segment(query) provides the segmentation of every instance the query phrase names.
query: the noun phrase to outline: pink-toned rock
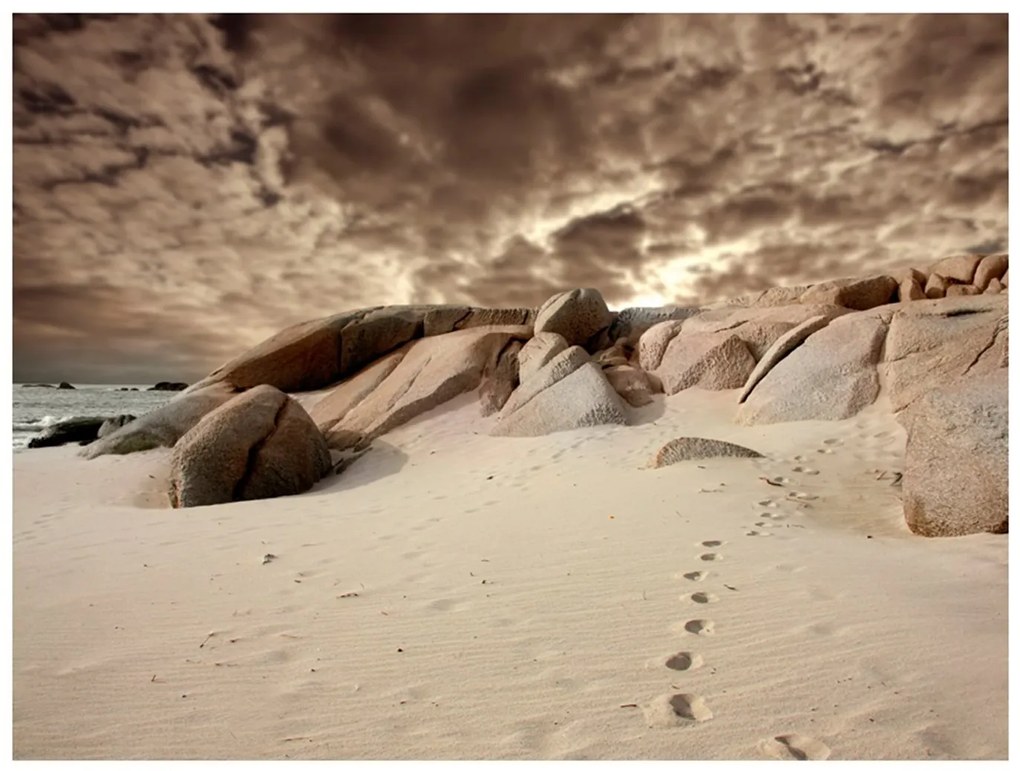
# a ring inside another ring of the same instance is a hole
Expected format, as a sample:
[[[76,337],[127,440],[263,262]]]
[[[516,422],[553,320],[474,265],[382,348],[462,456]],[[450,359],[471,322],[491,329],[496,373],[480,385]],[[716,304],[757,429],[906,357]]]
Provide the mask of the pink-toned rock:
[[[1006,271],[1001,278],[1001,282],[1004,287],[1008,287],[1008,267]]]
[[[928,299],[937,299],[945,297],[948,284],[945,278],[940,274],[933,272],[929,276],[924,289],[925,294]]]
[[[608,329],[614,319],[614,315],[609,311],[598,289],[584,288],[560,293],[550,298],[541,306],[535,320],[534,333],[552,332],[562,335],[569,344],[584,346],[601,331]]]
[[[922,288],[927,281],[928,273],[913,267],[899,270],[893,275],[901,285],[904,281],[913,280],[917,282]]]
[[[824,282],[811,287],[800,296],[799,302],[803,304],[826,305],[835,305],[855,310],[866,310],[892,302],[898,283],[892,276],[882,275],[861,279],[840,279]]]
[[[984,291],[985,294],[999,294],[1004,290],[1004,286],[998,278],[993,278],[989,283],[988,287]]]
[[[642,370],[626,364],[604,368],[603,373],[614,390],[629,404],[633,407],[640,407],[650,404],[653,400],[652,395],[654,388],[647,374]]]
[[[946,293],[946,297],[963,296],[969,296],[981,294],[981,290],[974,285],[962,284],[953,284],[948,287]]]
[[[1004,253],[985,256],[978,265],[975,272],[973,283],[977,288],[983,291],[987,288],[992,280],[999,279],[1003,276],[1008,268],[1008,255]]]
[[[962,254],[945,258],[935,263],[932,267],[931,272],[936,273],[953,282],[964,284],[969,284],[973,282],[977,267],[984,256],[977,254]]]
[[[926,299],[926,295],[920,283],[914,278],[909,278],[900,282],[898,293],[899,302],[906,302]]]
[[[479,398],[482,416],[488,416],[500,411],[512,393],[519,383],[518,355],[523,346],[521,340],[511,340],[499,354],[494,366],[487,367],[483,372],[482,382],[479,387]]]
[[[748,347],[735,333],[683,333],[674,338],[667,347],[659,366],[654,372],[661,382],[666,394],[674,394],[681,390],[696,386],[706,389],[719,390],[742,387],[755,366],[755,360]]]
[[[678,335],[685,321],[681,320],[670,320],[653,325],[641,335],[638,345],[638,360],[640,367],[646,371],[653,371],[658,367],[667,348],[672,339]]]
[[[398,365],[412,345],[408,344],[397,350],[385,355],[333,388],[309,410],[309,415],[321,430],[325,434],[350,411],[377,389],[380,385]]]

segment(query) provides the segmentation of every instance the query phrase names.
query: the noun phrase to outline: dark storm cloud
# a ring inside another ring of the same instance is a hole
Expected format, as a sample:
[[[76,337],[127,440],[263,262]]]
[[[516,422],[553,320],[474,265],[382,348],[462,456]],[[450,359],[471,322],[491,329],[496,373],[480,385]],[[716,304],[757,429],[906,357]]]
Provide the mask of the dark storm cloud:
[[[66,14],[14,17],[15,359],[16,377],[116,377],[118,362],[173,379],[166,366],[197,375],[287,324],[353,307],[410,301],[536,306],[555,290],[597,285],[612,304],[711,300],[764,288],[927,263],[952,250],[1006,242],[1007,30],[1006,16],[373,16],[126,16]]]

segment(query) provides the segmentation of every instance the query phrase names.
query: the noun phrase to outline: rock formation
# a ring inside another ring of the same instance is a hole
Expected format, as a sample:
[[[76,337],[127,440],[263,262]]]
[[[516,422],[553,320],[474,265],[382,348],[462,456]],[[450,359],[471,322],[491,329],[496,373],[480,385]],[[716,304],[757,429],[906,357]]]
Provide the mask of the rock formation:
[[[169,496],[173,507],[189,507],[290,495],[305,491],[329,472],[332,462],[324,439],[306,412],[293,399],[271,386],[261,384],[209,413],[181,438],[172,453]]]
[[[188,388],[188,384],[185,383],[161,381],[146,390],[151,391],[182,391]]]
[[[106,419],[102,417],[78,417],[58,422],[43,430],[40,435],[31,439],[28,444],[28,448],[38,448],[58,446],[74,442],[87,445],[95,440]]]

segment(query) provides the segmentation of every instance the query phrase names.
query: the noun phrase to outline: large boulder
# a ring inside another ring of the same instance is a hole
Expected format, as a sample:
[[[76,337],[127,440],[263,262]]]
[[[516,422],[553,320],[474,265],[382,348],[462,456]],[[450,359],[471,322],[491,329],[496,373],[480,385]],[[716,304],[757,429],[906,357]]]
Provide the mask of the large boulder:
[[[352,405],[344,403],[342,412],[331,413],[325,399],[313,408],[313,416],[325,434],[329,447],[338,450],[362,447],[372,440],[447,401],[480,385],[484,372],[495,368],[500,354],[511,340],[525,341],[530,337],[531,328],[524,326],[476,327],[418,340],[407,346],[400,360],[384,378],[378,380],[378,372],[364,371],[353,379],[363,381],[350,385],[351,390],[364,396]],[[375,382],[374,388],[367,388],[364,379]]]
[[[626,407],[597,364],[588,359],[575,368],[561,367],[567,373],[557,379],[549,378],[552,382],[546,387],[529,394],[529,398],[515,398],[524,385],[515,392],[500,413],[491,433],[495,436],[537,436],[578,428],[609,424],[625,425],[627,421]],[[529,382],[545,381],[544,370],[556,366],[553,360]],[[567,355],[578,348],[572,347],[561,355]]]
[[[393,371],[411,348],[411,343],[384,355],[357,373],[346,379],[331,389],[308,410],[310,416],[320,429],[325,434],[351,410],[376,390]]]
[[[1008,268],[1008,255],[1004,253],[985,256],[976,267],[973,283],[976,287],[983,291],[987,289],[993,280],[998,280],[1003,276]]]
[[[585,346],[602,331],[608,329],[614,320],[614,316],[608,309],[599,291],[591,288],[582,288],[560,293],[548,299],[539,310],[534,323],[534,333],[552,332],[562,335],[569,344]]]
[[[738,399],[738,403],[743,403],[757,384],[763,379],[774,366],[812,334],[826,326],[831,319],[825,315],[815,315],[789,330],[775,341],[760,359],[748,378]]]
[[[111,433],[106,434],[90,445],[82,454],[91,459],[106,454],[125,454],[160,447],[171,447],[205,415],[236,396],[239,391],[225,383],[210,383],[199,390],[182,392],[162,406],[143,415]]]
[[[665,394],[671,394],[696,386],[706,389],[718,390],[742,387],[755,366],[755,359],[748,347],[734,332],[687,334],[685,330],[670,342],[659,365],[653,372],[662,384]]]
[[[897,295],[900,302],[908,302],[918,300],[927,299],[922,285],[913,277],[904,279],[900,282]]]
[[[937,299],[945,297],[949,284],[943,276],[933,271],[928,277],[924,288],[925,296],[929,299]]]
[[[638,362],[645,371],[654,371],[660,364],[663,356],[669,344],[680,332],[685,322],[681,320],[669,320],[654,325],[645,331],[640,337],[638,344]]]
[[[824,282],[813,286],[802,294],[799,299],[800,303],[821,305],[823,304],[836,305],[858,311],[867,310],[892,302],[898,286],[897,280],[890,276],[883,275],[860,279],[840,279]]]
[[[284,330],[223,365],[188,391],[198,390],[212,382],[224,382],[244,390],[259,384],[269,384],[288,392],[310,391],[328,386],[358,371],[384,354],[412,340],[467,328],[474,328],[499,319],[525,320],[529,324],[534,312],[529,309],[484,309],[456,306],[417,305],[378,307],[356,310],[298,324]]]
[[[900,411],[935,387],[943,386],[966,375],[981,375],[1007,365],[1008,299],[1003,295],[986,295],[948,298],[913,303],[900,307],[892,317],[883,358],[886,390],[893,410]]]
[[[912,531],[924,536],[953,536],[984,532],[1008,533],[1008,373],[1003,369],[985,375],[929,391],[900,416],[908,431],[902,484],[905,520]]]
[[[255,387],[209,413],[177,443],[172,454],[169,496],[173,507],[191,507],[296,494],[307,490],[329,472],[331,465],[330,453],[319,430],[298,403],[274,387],[263,385]]]
[[[521,379],[519,387],[511,394],[501,411],[501,417],[514,412],[536,396],[587,363],[592,363],[591,358],[581,346],[571,346],[552,357],[536,371]]]
[[[136,419],[136,416],[128,414],[123,414],[117,416],[111,417],[105,420],[100,427],[97,433],[97,438],[101,438],[111,434]]]
[[[63,390],[76,390],[74,386],[69,383],[65,381],[61,381],[57,387],[58,389]]]
[[[482,381],[479,387],[479,398],[482,416],[486,417],[499,411],[504,405],[519,383],[518,355],[524,344],[519,340],[511,340],[499,353],[495,363],[483,371]]]
[[[752,424],[807,420],[840,420],[851,416],[874,401],[880,389],[876,367],[888,327],[887,314],[867,312],[846,315],[833,320],[824,328],[814,333],[773,367],[749,394],[737,414],[737,420],[745,424]]]
[[[697,437],[680,437],[669,442],[659,449],[652,461],[652,466],[658,468],[686,461],[720,457],[753,458],[763,457],[761,453],[743,446],[720,440]]]
[[[556,356],[570,347],[562,335],[550,332],[539,332],[526,342],[518,355],[519,373],[519,380],[522,382],[528,379]]]
[[[931,273],[939,275],[955,283],[969,284],[973,281],[976,270],[984,255],[977,254],[962,254],[948,257],[936,262],[931,268]]]

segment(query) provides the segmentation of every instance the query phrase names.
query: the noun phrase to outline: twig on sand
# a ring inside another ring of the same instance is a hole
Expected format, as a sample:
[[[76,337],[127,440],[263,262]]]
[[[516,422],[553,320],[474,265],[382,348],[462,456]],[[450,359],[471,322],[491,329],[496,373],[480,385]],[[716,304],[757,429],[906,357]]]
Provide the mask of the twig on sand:
[[[204,647],[208,640],[215,635],[215,632],[210,632],[200,645],[198,646],[200,649]]]
[[[627,703],[629,704],[624,704],[620,705],[620,708],[637,708],[639,704],[633,703]]]
[[[766,476],[762,476],[758,478],[763,481],[772,486],[777,486],[782,488],[783,484],[777,481],[772,480]]]

